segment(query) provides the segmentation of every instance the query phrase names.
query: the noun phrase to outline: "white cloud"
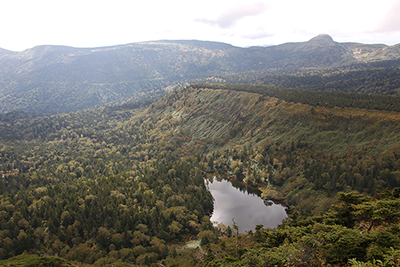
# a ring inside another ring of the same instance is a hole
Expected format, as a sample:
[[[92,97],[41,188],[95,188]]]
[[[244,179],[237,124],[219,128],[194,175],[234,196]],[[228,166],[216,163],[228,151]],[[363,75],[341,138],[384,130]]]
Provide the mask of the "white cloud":
[[[377,32],[400,32],[400,2],[395,2],[387,13],[385,17],[378,26],[375,30]]]
[[[195,21],[217,26],[221,28],[231,28],[235,26],[238,21],[246,17],[256,16],[261,14],[265,12],[267,8],[266,4],[259,2],[248,4],[249,3],[239,5],[232,7],[225,11],[221,14],[215,19],[210,19],[200,18],[195,20]]]

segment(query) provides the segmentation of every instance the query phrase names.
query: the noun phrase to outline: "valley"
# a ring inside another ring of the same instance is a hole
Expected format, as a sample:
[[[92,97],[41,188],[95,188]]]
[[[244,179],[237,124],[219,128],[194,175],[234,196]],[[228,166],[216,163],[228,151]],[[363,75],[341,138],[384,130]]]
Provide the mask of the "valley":
[[[333,266],[366,266],[380,260],[382,266],[397,266],[400,256],[399,218],[400,214],[400,106],[397,46],[369,45],[335,42],[328,36],[322,35],[302,43],[289,43],[271,47],[236,48],[227,44],[196,41],[160,41],[86,50],[64,47],[38,47],[18,53],[1,50],[0,178],[0,266]],[[259,222],[249,230],[238,232],[243,226],[236,217],[237,224],[215,226],[211,220],[215,207],[215,200],[205,182],[206,177],[221,177],[257,189],[266,203],[277,201],[289,208],[276,227]],[[184,246],[193,243],[201,246]]]
[[[220,85],[225,89],[220,89],[214,84],[200,84],[170,94],[146,107],[132,109],[128,107],[110,108],[59,115],[32,117],[27,114],[3,115],[0,127],[2,135],[1,168],[5,174],[18,168],[20,174],[6,176],[0,185],[2,196],[2,236],[7,240],[2,247],[3,256],[27,251],[59,255],[70,260],[95,264],[109,261],[134,259],[137,264],[146,264],[165,257],[174,251],[173,244],[185,241],[190,235],[214,244],[220,234],[214,229],[209,217],[214,209],[211,195],[204,186],[204,174],[212,172],[229,174],[235,179],[260,188],[266,199],[278,199],[293,207],[294,213],[319,215],[325,213],[336,201],[336,193],[357,191],[372,194],[379,189],[393,189],[399,186],[399,112],[346,108],[325,108],[290,102],[249,92],[252,87],[232,85],[235,90],[228,90],[229,85]],[[120,258],[121,253],[126,253],[126,258]]]

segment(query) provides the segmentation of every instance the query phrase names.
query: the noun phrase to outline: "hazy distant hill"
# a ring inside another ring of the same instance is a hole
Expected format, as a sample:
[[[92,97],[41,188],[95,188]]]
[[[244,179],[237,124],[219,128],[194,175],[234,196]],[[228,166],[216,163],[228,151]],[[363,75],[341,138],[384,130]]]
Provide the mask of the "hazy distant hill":
[[[99,106],[133,97],[153,95],[155,92],[159,95],[171,85],[177,87],[184,81],[204,78],[217,75],[266,70],[273,68],[286,69],[335,67],[367,61],[373,61],[400,58],[399,46],[371,45],[348,43],[335,43],[329,35],[320,35],[306,42],[281,44],[276,46],[241,48],[224,43],[190,40],[178,41],[157,41],[98,48],[77,48],[61,46],[40,46],[20,52],[0,50],[0,114],[16,109],[44,113],[66,112]]]
[[[0,58],[6,55],[13,54],[17,52],[13,52],[5,49],[0,48]]]

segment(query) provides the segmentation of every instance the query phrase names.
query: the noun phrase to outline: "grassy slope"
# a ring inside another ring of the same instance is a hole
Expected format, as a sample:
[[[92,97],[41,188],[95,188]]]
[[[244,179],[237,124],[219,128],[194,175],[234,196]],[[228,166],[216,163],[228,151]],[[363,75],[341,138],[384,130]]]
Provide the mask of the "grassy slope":
[[[297,103],[291,103],[253,93],[248,93],[236,91],[207,89],[188,89],[169,95],[158,103],[175,117],[182,121],[179,129],[191,136],[191,141],[206,144],[209,152],[215,148],[226,149],[238,144],[253,147],[262,142],[273,141],[289,142],[298,140],[313,142],[318,149],[325,153],[345,153],[350,146],[361,147],[369,146],[372,152],[382,152],[394,145],[400,140],[400,114],[397,112],[379,111],[349,108],[319,108]]]

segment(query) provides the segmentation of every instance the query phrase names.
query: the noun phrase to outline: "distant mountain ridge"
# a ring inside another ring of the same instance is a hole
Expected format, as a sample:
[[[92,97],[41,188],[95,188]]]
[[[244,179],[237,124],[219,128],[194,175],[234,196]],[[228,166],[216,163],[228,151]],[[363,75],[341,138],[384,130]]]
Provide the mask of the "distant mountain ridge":
[[[78,48],[63,46],[39,46],[19,52],[0,49],[0,113],[16,110],[34,111],[40,113],[52,113],[67,112],[90,108],[124,100],[141,95],[150,96],[155,92],[159,95],[171,89],[184,86],[188,80],[202,79],[222,74],[232,74],[249,71],[258,71],[274,68],[287,69],[335,67],[369,61],[400,59],[400,46],[372,45],[336,42],[328,35],[319,35],[306,42],[288,43],[274,46],[242,48],[223,43],[193,40],[169,40],[153,41],[106,47],[92,48]]]
[[[0,48],[0,58],[6,55],[12,54],[17,52],[13,52],[5,49]]]

